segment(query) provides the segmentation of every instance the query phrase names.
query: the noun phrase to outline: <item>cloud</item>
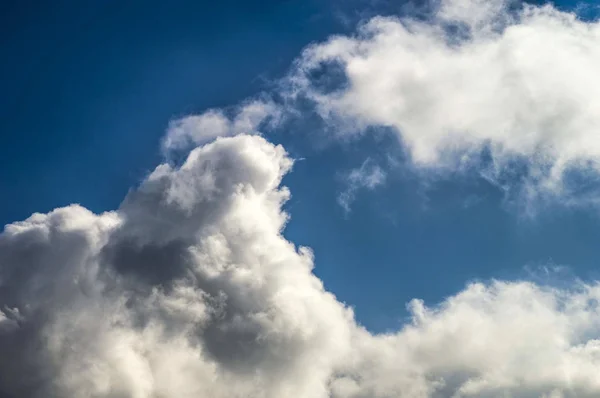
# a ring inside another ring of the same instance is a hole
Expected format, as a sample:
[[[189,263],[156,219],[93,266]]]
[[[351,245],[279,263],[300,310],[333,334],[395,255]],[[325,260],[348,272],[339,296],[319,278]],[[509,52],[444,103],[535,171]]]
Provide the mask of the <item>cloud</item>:
[[[8,225],[0,238],[0,305],[8,310],[1,315],[0,395],[10,397],[172,397],[325,396],[331,368],[348,349],[352,313],[324,290],[321,283],[312,273],[312,253],[306,248],[297,249],[280,235],[287,218],[280,207],[290,194],[278,184],[292,165],[284,150],[255,135],[221,139],[192,151],[181,168],[162,164],[113,212],[97,215],[75,205]]]
[[[227,136],[234,136],[240,134],[256,134],[261,126],[270,123],[276,124],[282,110],[272,101],[263,99],[253,99],[235,108],[232,117],[228,116],[222,109],[211,109],[199,115],[192,115],[174,120],[170,123],[162,144],[165,152],[176,150],[189,149],[199,145],[207,143],[218,137]]]
[[[283,148],[255,135],[222,138],[193,150],[180,168],[163,163],[113,211],[97,215],[76,204],[5,226],[0,241],[0,397],[211,397],[412,398],[471,397],[591,397],[600,395],[597,373],[600,366],[600,285],[579,283],[560,289],[523,282],[474,283],[434,307],[414,299],[410,304],[411,319],[399,331],[374,335],[357,324],[350,309],[325,290],[320,280],[312,273],[314,259],[309,248],[297,248],[281,235],[289,216],[281,210],[290,193],[279,184],[293,164]]]
[[[545,194],[565,196],[577,188],[570,175],[576,172],[597,176],[600,169],[600,141],[597,136],[600,123],[600,79],[597,72],[600,68],[600,22],[586,22],[578,19],[576,15],[559,11],[551,6],[516,5],[511,1],[443,0],[428,20],[379,16],[366,22],[354,36],[336,36],[306,49],[288,80],[288,97],[310,100],[337,136],[344,137],[363,132],[370,126],[385,126],[395,131],[407,149],[414,164],[422,170],[441,169],[456,171],[474,168],[501,185],[520,186],[520,190],[532,198]],[[338,85],[321,84],[334,78]]]
[[[351,170],[342,177],[346,186],[344,190],[338,195],[338,202],[347,213],[351,210],[351,204],[354,202],[357,191],[363,189],[372,190],[385,183],[385,181],[387,174],[379,165],[373,163],[373,161],[369,158],[362,163],[360,167]]]
[[[598,338],[598,286],[583,286],[574,292],[540,287],[530,283],[511,283],[495,281],[489,284],[471,284],[463,291],[434,308],[427,308],[419,299],[411,302],[412,323],[398,333],[381,336],[366,335],[360,343],[354,369],[344,380],[342,389],[352,385],[353,394],[340,396],[368,397],[400,396],[429,397],[591,397],[597,395],[600,386],[595,375],[600,364],[600,342]]]
[[[375,17],[363,23],[354,35],[339,35],[307,47],[294,63],[288,76],[273,85],[275,89],[268,95],[263,94],[227,111],[215,109],[173,121],[163,142],[164,152],[190,148],[210,141],[216,137],[285,129],[289,120],[301,119],[313,131],[315,113],[326,125],[330,138],[344,140],[383,127],[396,133],[417,172],[437,176],[467,171],[473,172],[496,185],[532,212],[547,199],[559,199],[564,205],[597,204],[600,196],[600,142],[597,138],[597,127],[600,123],[600,80],[596,71],[600,66],[600,22],[579,20],[576,14],[561,11],[550,5],[529,5],[516,0],[439,0],[420,7],[429,10],[427,16]]]

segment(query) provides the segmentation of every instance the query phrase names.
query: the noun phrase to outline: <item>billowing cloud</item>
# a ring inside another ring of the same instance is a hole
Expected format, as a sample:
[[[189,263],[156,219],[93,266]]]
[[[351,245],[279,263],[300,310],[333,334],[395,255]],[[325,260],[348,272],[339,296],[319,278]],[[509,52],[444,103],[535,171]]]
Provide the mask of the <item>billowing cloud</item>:
[[[600,393],[600,384],[596,376],[600,363],[600,351],[598,307],[598,286],[582,286],[574,292],[540,287],[530,283],[494,282],[490,284],[473,284],[435,308],[428,308],[418,299],[409,303],[413,322],[398,333],[375,336],[364,333],[356,340],[352,370],[333,383],[334,392],[339,387],[339,397],[553,397],[593,397]]]
[[[258,136],[225,137],[193,150],[180,168],[163,163],[135,190],[130,193],[118,210],[97,215],[75,204],[8,225],[0,236],[0,397],[104,397],[108,398],[231,397],[433,398],[438,397],[592,397],[600,394],[597,375],[600,368],[600,286],[582,284],[566,291],[524,282],[497,282],[473,284],[433,308],[415,299],[409,306],[412,318],[400,331],[373,335],[354,321],[352,311],[323,288],[321,281],[312,273],[313,259],[310,249],[296,247],[281,235],[288,217],[281,208],[290,193],[279,183],[293,163],[283,149]]]
[[[320,281],[311,273],[313,262],[310,250],[296,247],[280,235],[287,218],[280,207],[290,194],[278,185],[292,163],[283,149],[257,137],[244,135],[223,139],[192,151],[181,168],[161,164],[114,212],[96,215],[79,206],[62,207],[46,215],[37,214],[23,222],[8,225],[0,238],[0,299],[3,310],[1,321],[0,395],[14,397],[242,397],[327,396],[327,383],[332,367],[348,350],[352,313],[325,291]]]
[[[364,131],[368,126],[386,126],[397,132],[415,164],[423,169],[442,168],[456,170],[468,167],[485,168],[485,176],[501,183],[518,167],[526,170],[518,178],[526,177],[524,191],[530,193],[567,194],[570,188],[566,176],[571,171],[590,172],[597,177],[599,171],[600,147],[599,131],[600,121],[600,23],[580,21],[576,15],[559,11],[551,6],[516,5],[514,1],[442,0],[429,20],[389,17],[376,17],[365,23],[355,36],[337,36],[308,48],[300,59],[289,81],[289,95],[308,99],[315,103],[319,114],[333,126],[332,131],[341,136]]]

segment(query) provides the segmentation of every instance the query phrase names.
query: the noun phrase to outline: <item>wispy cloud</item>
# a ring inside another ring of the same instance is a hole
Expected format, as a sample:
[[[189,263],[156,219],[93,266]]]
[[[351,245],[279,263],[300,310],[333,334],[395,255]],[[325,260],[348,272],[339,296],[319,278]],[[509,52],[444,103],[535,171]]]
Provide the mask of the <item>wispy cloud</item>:
[[[357,192],[363,189],[372,190],[385,183],[387,174],[380,166],[376,164],[369,158],[362,163],[361,166],[353,169],[343,175],[342,179],[345,186],[344,190],[338,195],[338,202],[342,207],[346,213],[350,212],[352,203],[354,202]]]

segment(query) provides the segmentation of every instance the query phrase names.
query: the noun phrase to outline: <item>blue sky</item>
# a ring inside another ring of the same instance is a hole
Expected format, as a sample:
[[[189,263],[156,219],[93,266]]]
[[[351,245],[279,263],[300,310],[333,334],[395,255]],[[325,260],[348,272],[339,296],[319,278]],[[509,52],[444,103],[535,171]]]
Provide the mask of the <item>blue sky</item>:
[[[31,8],[13,2],[2,14],[2,87],[0,129],[0,222],[5,224],[76,202],[96,212],[116,208],[130,188],[136,185],[161,161],[160,141],[170,120],[209,108],[229,106],[268,88],[282,76],[305,46],[334,34],[352,31],[359,20],[378,13],[400,13],[408,8],[400,3],[371,2],[289,1],[178,2],[174,5],[163,2],[61,2]],[[462,289],[469,280],[528,277],[528,269],[551,265],[568,266],[571,274],[586,278],[595,278],[600,249],[596,238],[600,233],[600,223],[594,210],[550,205],[533,219],[524,219],[506,203],[499,189],[480,178],[448,178],[425,187],[418,177],[403,167],[387,167],[387,182],[372,191],[359,191],[350,212],[346,215],[336,199],[345,186],[341,175],[371,157],[383,165],[389,152],[401,153],[399,142],[389,135],[371,136],[335,145],[315,144],[306,129],[317,128],[306,122],[292,128],[298,131],[273,133],[272,140],[283,143],[293,157],[302,158],[283,182],[291,189],[292,199],[286,206],[292,218],[284,234],[292,241],[315,249],[316,273],[339,299],[355,307],[358,320],[375,332],[396,327],[403,321],[405,303],[417,296],[432,304]],[[566,10],[575,6],[564,1],[558,5]]]

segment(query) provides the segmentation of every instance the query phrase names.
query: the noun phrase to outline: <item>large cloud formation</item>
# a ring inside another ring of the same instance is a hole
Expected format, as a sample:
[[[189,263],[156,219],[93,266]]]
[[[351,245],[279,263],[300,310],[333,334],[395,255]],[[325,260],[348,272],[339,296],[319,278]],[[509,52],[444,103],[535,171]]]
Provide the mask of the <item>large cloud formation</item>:
[[[100,397],[112,398],[253,397],[361,398],[372,397],[591,397],[600,395],[600,339],[600,285],[583,285],[571,290],[547,288],[524,282],[495,282],[469,285],[465,290],[430,309],[417,299],[410,304],[412,320],[398,332],[375,336],[356,323],[351,310],[332,295],[312,273],[313,259],[309,248],[297,248],[280,234],[288,217],[280,208],[290,194],[279,183],[293,164],[283,149],[258,136],[225,137],[193,150],[181,168],[162,164],[134,191],[129,194],[117,211],[97,215],[75,204],[8,225],[0,237],[0,395],[4,397]]]
[[[297,249],[279,234],[287,219],[280,206],[288,196],[288,191],[277,186],[292,163],[283,150],[258,137],[238,136],[195,149],[180,168],[161,165],[113,212],[96,215],[79,206],[66,207],[7,226],[0,239],[1,318],[0,390],[9,397],[240,397],[327,396],[327,381],[333,365],[345,354],[349,344],[351,313],[324,290],[320,281],[311,274],[312,258],[309,249]]]
[[[522,281],[495,281],[469,284],[464,290],[431,307],[416,299],[409,304],[411,318],[399,331],[373,335],[356,323],[351,309],[326,290],[312,271],[314,262],[310,249],[297,247],[281,235],[289,216],[281,209],[290,194],[280,181],[294,164],[283,148],[251,133],[280,115],[282,106],[266,101],[248,102],[231,118],[219,110],[173,123],[164,143],[166,150],[198,145],[181,165],[161,164],[113,211],[97,215],[76,204],[8,225],[0,236],[0,398],[170,398],[203,397],[228,398],[369,398],[532,397],[556,398],[600,396],[600,284],[583,282],[564,289]],[[292,76],[289,93],[313,100],[322,116],[344,132],[370,125],[387,125],[399,132],[417,165],[453,165],[453,154],[468,155],[487,146],[500,171],[516,157],[538,167],[547,186],[561,180],[567,167],[595,165],[600,149],[595,133],[597,118],[598,24],[582,22],[548,7],[508,11],[504,2],[444,0],[432,23],[376,17],[355,37],[340,37],[307,49]],[[313,79],[316,68],[334,62],[346,79],[342,89],[327,90]]]
[[[581,21],[575,14],[562,12],[550,6],[519,5],[510,0],[441,0],[429,19],[376,17],[364,24],[354,36],[339,36],[309,47],[298,61],[287,88],[288,95],[308,99],[314,103],[319,114],[332,125],[334,133],[346,135],[363,131],[370,126],[387,126],[397,132],[416,167],[455,170],[486,166],[486,177],[502,183],[516,167],[525,168],[523,191],[532,195],[546,194],[567,196],[575,188],[567,179],[569,172],[591,171],[597,176],[600,171],[600,111],[600,77],[600,23]]]

